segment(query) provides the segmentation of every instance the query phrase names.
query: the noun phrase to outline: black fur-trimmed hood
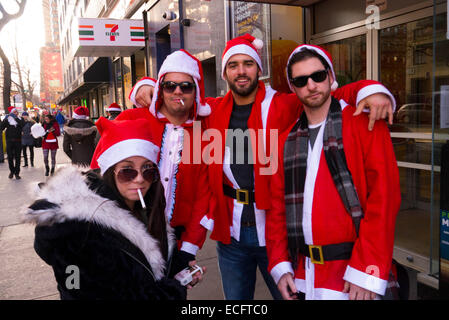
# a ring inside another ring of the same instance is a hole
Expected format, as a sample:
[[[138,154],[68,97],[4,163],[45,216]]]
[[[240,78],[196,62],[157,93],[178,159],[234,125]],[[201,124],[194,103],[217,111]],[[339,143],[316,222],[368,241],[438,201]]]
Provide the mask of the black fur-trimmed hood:
[[[146,226],[124,209],[120,208],[116,202],[93,191],[89,188],[86,175],[82,174],[81,169],[73,166],[69,166],[62,169],[43,186],[37,193],[36,199],[32,205],[28,207],[24,216],[24,222],[34,223],[38,226],[48,226],[69,221],[92,222],[119,233],[140,249],[149,263],[157,280],[163,278],[166,264],[160,251],[157,240],[148,233]],[[173,252],[176,242],[172,228],[167,224],[167,233],[170,253]]]

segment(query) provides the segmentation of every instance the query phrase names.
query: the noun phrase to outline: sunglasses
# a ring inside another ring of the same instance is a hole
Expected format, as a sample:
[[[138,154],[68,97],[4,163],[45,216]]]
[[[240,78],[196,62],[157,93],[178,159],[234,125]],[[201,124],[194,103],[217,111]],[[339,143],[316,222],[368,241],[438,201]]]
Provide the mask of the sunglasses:
[[[161,87],[165,92],[169,93],[173,93],[179,85],[179,87],[183,94],[188,94],[192,93],[195,87],[195,84],[187,81],[178,83],[176,82],[170,81],[166,81],[161,83]]]
[[[115,172],[117,176],[118,181],[122,183],[127,183],[132,181],[138,176],[139,172],[138,170],[131,168],[124,168]],[[157,168],[156,167],[152,167],[150,168],[146,168],[141,171],[142,176],[147,182],[151,183],[155,182],[159,180],[159,173]]]
[[[304,87],[307,83],[309,78],[310,78],[315,82],[319,83],[324,81],[327,78],[328,72],[327,68],[326,70],[323,70],[315,72],[310,75],[306,76],[299,76],[292,79],[290,79],[290,81],[295,87],[299,88]]]

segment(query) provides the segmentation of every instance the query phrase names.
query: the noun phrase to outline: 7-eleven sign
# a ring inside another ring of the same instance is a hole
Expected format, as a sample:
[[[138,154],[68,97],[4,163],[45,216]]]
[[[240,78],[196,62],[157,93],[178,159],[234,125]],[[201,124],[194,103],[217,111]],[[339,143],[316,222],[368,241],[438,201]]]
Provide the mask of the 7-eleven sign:
[[[111,41],[116,41],[116,36],[118,36],[120,35],[118,31],[119,27],[119,25],[117,24],[105,24],[105,28],[109,30],[105,33],[107,37],[108,35],[110,40]]]

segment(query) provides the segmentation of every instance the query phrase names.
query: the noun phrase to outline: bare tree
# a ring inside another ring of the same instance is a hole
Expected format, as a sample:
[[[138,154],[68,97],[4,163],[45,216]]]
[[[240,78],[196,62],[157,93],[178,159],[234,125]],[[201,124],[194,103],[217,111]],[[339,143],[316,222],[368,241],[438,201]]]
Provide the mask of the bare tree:
[[[26,101],[33,101],[33,96],[34,90],[38,82],[32,80],[31,71],[27,64],[20,61],[18,51],[17,43],[15,41],[13,62],[12,66],[13,66],[12,72],[17,76],[17,81],[13,80],[12,81],[21,95],[22,97],[23,107],[24,111],[26,107]]]
[[[9,61],[3,50],[0,45],[0,57],[3,63],[3,103],[6,114],[8,111],[7,109],[10,104],[11,80],[11,66]],[[0,1],[0,11],[1,15],[0,20],[0,32],[6,24],[12,20],[19,18],[23,14],[27,0],[15,0],[16,4],[17,4],[18,8],[17,12],[12,14],[7,12],[4,8],[3,4]]]

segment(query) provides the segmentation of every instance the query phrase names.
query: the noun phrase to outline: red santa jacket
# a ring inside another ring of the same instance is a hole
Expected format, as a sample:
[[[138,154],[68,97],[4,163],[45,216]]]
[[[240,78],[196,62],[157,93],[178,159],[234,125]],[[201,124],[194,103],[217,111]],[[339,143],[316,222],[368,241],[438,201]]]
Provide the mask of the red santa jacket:
[[[260,81],[254,104],[248,122],[248,128],[253,130],[257,141],[251,140],[254,159],[255,195],[255,214],[259,245],[265,247],[265,210],[270,208],[270,182],[272,169],[277,167],[277,154],[278,148],[277,141],[278,133],[283,131],[295,122],[302,110],[302,106],[295,94],[280,93],[266,86]],[[213,163],[208,166],[209,181],[212,194],[211,205],[208,216],[203,218],[201,222],[205,227],[212,231],[211,238],[222,242],[226,244],[230,243],[231,236],[239,241],[240,229],[240,221],[243,205],[231,198],[224,195],[223,190],[224,183],[238,189],[228,166],[222,165],[225,161]],[[208,101],[209,105],[213,106],[211,115],[205,119],[206,127],[218,130],[222,138],[221,154],[226,158],[224,141],[229,123],[233,105],[232,93],[228,92],[225,97]],[[374,93],[384,93],[390,96],[394,104],[394,98],[386,88],[378,82],[370,80],[363,80],[345,86],[336,90],[332,95],[338,99],[345,99],[354,104]]]
[[[182,234],[179,248],[196,256],[197,250],[201,248],[205,240],[207,231],[200,223],[201,218],[208,213],[210,196],[206,166],[200,162],[193,159],[194,155],[193,151],[195,147],[201,148],[200,131],[193,129],[193,121],[188,121],[181,126],[176,126],[168,122],[160,113],[157,118],[146,108],[137,108],[123,111],[115,120],[130,120],[144,118],[152,122],[150,127],[161,151],[158,165],[162,182],[165,190],[166,204],[166,216],[172,227],[182,226],[186,229]],[[172,172],[173,176],[169,177]]]
[[[368,117],[365,113],[355,118],[352,114],[356,109],[339,100],[343,108],[342,116],[343,124],[342,134],[346,158],[364,213],[357,238],[352,219],[346,211],[329,171],[322,148],[324,126],[320,129],[313,150],[309,149],[307,174],[304,197],[303,226],[306,244],[322,245],[349,242],[355,243],[350,260],[327,261],[322,265],[310,263],[310,257],[298,256],[298,268],[293,272],[288,254],[284,191],[283,147],[287,136],[294,124],[280,136],[279,169],[271,179],[271,209],[267,212],[266,233],[267,249],[269,260],[269,270],[277,283],[285,272],[294,273],[296,288],[306,294],[306,299],[347,299],[348,294],[342,293],[344,282],[348,281],[383,296],[385,291],[392,260],[395,220],[400,204],[400,187],[398,170],[389,131],[384,121],[377,121],[372,132],[367,129]]]
[[[51,127],[54,127],[54,131],[48,133],[42,142],[42,149],[45,149],[54,150],[59,148],[58,143],[57,137],[60,135],[60,129],[59,125],[56,121],[52,121],[51,124],[43,123],[43,128],[46,130],[50,130]]]

